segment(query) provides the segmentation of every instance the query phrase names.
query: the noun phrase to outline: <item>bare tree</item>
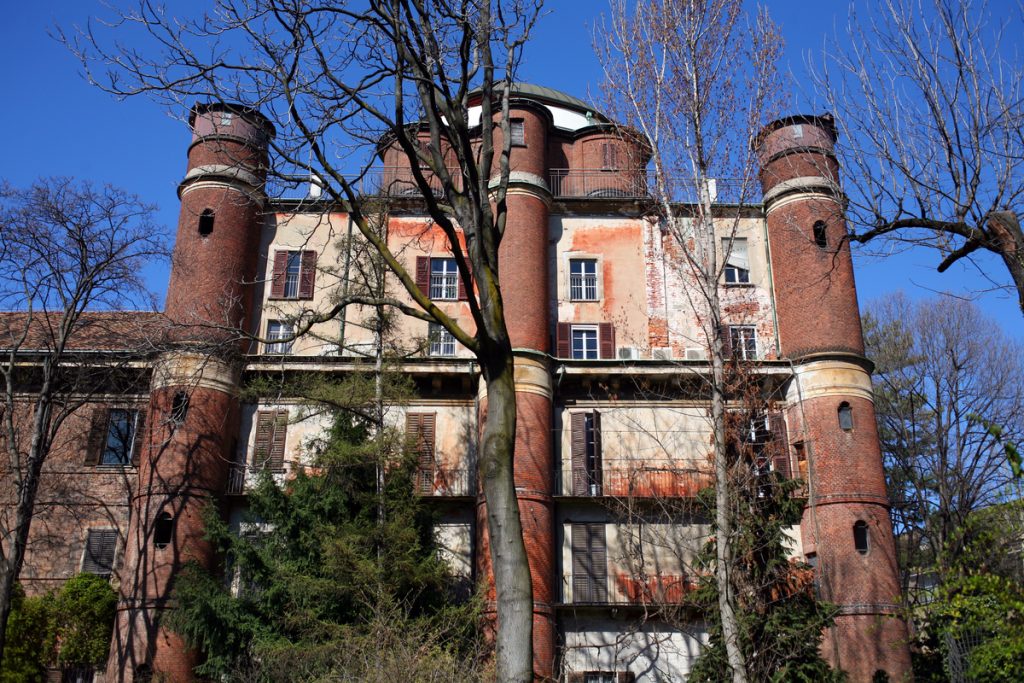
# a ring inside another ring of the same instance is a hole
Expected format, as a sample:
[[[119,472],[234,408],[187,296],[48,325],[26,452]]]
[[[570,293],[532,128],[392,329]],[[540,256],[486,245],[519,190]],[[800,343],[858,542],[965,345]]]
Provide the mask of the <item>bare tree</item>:
[[[756,195],[756,162],[749,142],[777,111],[781,92],[775,67],[781,48],[780,36],[765,13],[750,18],[738,0],[660,0],[632,5],[621,0],[612,0],[609,22],[598,31],[597,50],[605,72],[605,92],[610,114],[648,140],[651,150],[653,211],[675,243],[678,261],[672,265],[692,284],[684,289],[695,314],[699,342],[707,349],[712,370],[709,379],[716,491],[715,521],[718,539],[715,571],[719,589],[719,608],[730,668],[736,683],[749,679],[738,640],[736,583],[732,574],[731,537],[735,534],[730,516],[730,466],[726,429],[725,360],[722,332],[723,317],[719,289],[725,265],[732,248],[743,209],[727,210],[716,204],[717,192],[729,192],[728,201],[739,207]],[[719,236],[725,235],[724,259],[718,259]]]
[[[995,287],[1006,287],[1005,279],[994,276],[987,262],[973,260],[986,251],[1002,260],[1024,311],[1024,238],[1017,216],[1024,210],[1024,110],[1024,67],[1016,42],[1024,27],[1020,5],[1008,12],[990,9],[986,0],[887,0],[860,15],[852,5],[845,36],[826,47],[813,79],[818,96],[835,115],[840,134],[836,150],[848,199],[846,214],[853,242],[883,241],[889,247],[927,246],[940,252],[939,273],[961,260],[973,262],[979,276]]]
[[[217,102],[239,102],[265,112],[278,126],[272,145],[272,183],[295,173],[323,180],[324,197],[346,208],[353,223],[403,285],[414,306],[396,298],[346,297],[328,311],[310,312],[297,332],[337,315],[350,303],[391,306],[415,318],[437,322],[476,355],[487,390],[487,416],[478,463],[487,504],[491,557],[498,601],[497,668],[499,681],[531,680],[532,598],[530,576],[513,481],[513,455],[516,420],[512,349],[499,286],[498,253],[505,231],[511,143],[509,109],[515,69],[540,7],[540,0],[463,0],[453,3],[434,0],[372,0],[362,3],[274,0],[220,0],[210,12],[194,21],[178,20],[145,0],[117,21],[118,40],[134,27],[142,34],[143,49],[121,48],[89,29],[70,39],[95,81],[118,95],[149,94],[180,113],[184,99],[203,98]],[[405,182],[419,190],[430,218],[447,235],[462,280],[476,282],[468,301],[476,331],[471,334],[431,301],[373,225],[374,207],[360,191],[375,180],[369,170],[378,151],[408,165]],[[102,64],[113,67],[107,74],[94,73]]]
[[[0,319],[0,376],[3,380],[0,411],[6,485],[13,501],[0,517],[0,660],[14,586],[23,567],[43,466],[54,449],[62,424],[95,394],[115,392],[126,357],[103,349],[124,349],[126,338],[141,343],[140,328],[129,319],[110,312],[126,309],[153,308],[153,300],[143,281],[142,270],[150,260],[166,253],[159,228],[152,221],[153,208],[124,191],[107,186],[99,188],[65,178],[51,178],[21,190],[4,183],[0,188],[0,308],[8,310]],[[87,311],[108,312],[89,315]]]
[[[984,317],[973,304],[948,297],[916,303],[896,295],[871,305],[865,319],[869,352],[878,365],[875,375],[875,397],[895,528],[899,536],[904,586],[912,573],[937,569],[940,580],[970,543],[968,517],[975,511],[1020,496],[1002,447],[984,422],[1001,425],[1005,438],[1018,442],[1024,434],[1024,369],[1021,344],[1006,337],[996,323]]]

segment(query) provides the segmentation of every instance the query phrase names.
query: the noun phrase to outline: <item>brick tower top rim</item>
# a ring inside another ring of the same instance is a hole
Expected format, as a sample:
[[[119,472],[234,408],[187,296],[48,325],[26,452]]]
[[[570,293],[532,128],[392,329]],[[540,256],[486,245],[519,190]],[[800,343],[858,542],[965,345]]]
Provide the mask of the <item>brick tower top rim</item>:
[[[218,102],[194,103],[189,114],[188,123],[190,128],[194,130],[196,118],[208,113],[221,112],[229,112],[248,120],[264,130],[270,138],[276,135],[276,129],[273,123],[257,109],[237,103]]]
[[[760,149],[767,137],[774,132],[782,128],[799,125],[810,125],[818,128],[827,133],[834,144],[838,138],[838,132],[834,118],[831,113],[826,112],[820,115],[802,114],[786,116],[770,122],[763,127],[751,143],[752,149],[756,151]]]

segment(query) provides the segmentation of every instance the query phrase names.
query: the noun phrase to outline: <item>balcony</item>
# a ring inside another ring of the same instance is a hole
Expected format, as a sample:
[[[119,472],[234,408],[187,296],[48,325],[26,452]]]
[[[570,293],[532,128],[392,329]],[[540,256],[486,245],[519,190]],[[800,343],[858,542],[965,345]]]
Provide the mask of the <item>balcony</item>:
[[[650,606],[682,604],[696,587],[693,577],[677,575],[636,576],[627,574],[617,574],[612,577],[606,576],[581,576],[563,577],[563,593],[565,604],[578,605]],[[571,583],[572,589],[571,595],[566,589]]]
[[[713,485],[715,476],[711,472],[694,468],[686,468],[636,465],[628,467],[605,467],[599,472],[576,471],[568,491],[564,491],[563,495],[583,497],[651,498],[692,498],[702,489]]]
[[[241,496],[246,494],[248,489],[252,488],[260,473],[264,471],[264,468],[249,467],[241,465],[232,465],[229,471],[225,491],[225,495],[232,496]],[[279,484],[283,482],[284,469],[279,470],[267,470],[274,475]]]
[[[415,487],[416,493],[425,497],[472,497],[476,495],[475,468],[452,469],[448,468],[421,468],[416,472]]]

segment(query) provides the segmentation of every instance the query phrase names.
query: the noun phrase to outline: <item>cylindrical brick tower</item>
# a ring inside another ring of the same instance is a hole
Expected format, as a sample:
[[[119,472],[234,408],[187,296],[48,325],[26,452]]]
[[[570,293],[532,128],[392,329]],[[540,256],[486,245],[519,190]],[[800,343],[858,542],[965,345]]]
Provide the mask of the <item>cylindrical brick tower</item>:
[[[203,509],[216,504],[223,490],[238,431],[239,332],[248,326],[262,217],[268,141],[274,128],[261,114],[237,105],[212,104],[193,107],[189,122],[193,132],[186,175],[179,188],[181,208],[166,308],[172,345],[155,363],[147,416],[148,440],[140,459],[137,489],[133,498],[117,621],[107,680],[128,681],[141,680],[192,681],[195,658],[177,635],[164,628],[161,621],[171,604],[174,579],[183,565],[191,560],[210,567],[215,557],[203,537]]]
[[[550,195],[545,179],[547,172],[547,136],[552,116],[543,105],[529,100],[513,98],[509,116],[514,127],[507,198],[507,226],[499,252],[499,276],[506,318],[515,355],[515,382],[517,417],[514,472],[517,498],[532,580],[534,675],[540,680],[553,680],[556,639],[554,607],[555,552],[553,503],[552,386],[547,354],[550,346],[548,291],[548,231]],[[478,502],[477,516],[479,573],[490,585],[489,596],[493,601],[493,579],[491,575],[485,504],[482,498]],[[481,401],[481,410],[486,413],[486,403]],[[496,139],[495,147],[500,149],[500,139]]]
[[[911,674],[906,625],[899,615],[899,587],[895,550],[871,390],[870,363],[865,357],[851,258],[843,213],[844,198],[838,183],[838,165],[833,151],[837,133],[831,116],[791,116],[768,125],[757,139],[780,344],[780,356],[793,362],[794,378],[787,389],[787,418],[799,458],[808,461],[808,500],[801,526],[803,547],[809,561],[815,565],[822,599],[839,606],[835,627],[825,634],[824,652],[834,665],[848,672],[852,681],[869,681],[880,670],[896,682]]]

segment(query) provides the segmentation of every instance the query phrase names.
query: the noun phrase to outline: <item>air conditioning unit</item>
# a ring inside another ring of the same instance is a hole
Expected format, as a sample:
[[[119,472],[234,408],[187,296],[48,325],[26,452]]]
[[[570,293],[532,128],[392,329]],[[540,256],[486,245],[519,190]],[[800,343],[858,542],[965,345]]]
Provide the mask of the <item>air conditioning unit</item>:
[[[661,360],[666,361],[672,359],[672,352],[670,347],[657,347],[652,349],[652,358],[656,360]]]
[[[686,360],[693,361],[705,360],[705,349],[698,347],[690,347],[685,349],[685,356]]]
[[[618,347],[618,358],[625,360],[636,360],[639,356],[637,349],[634,347]]]

